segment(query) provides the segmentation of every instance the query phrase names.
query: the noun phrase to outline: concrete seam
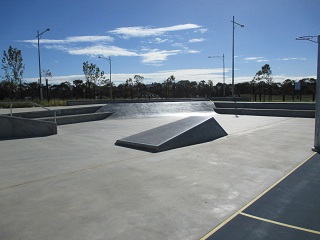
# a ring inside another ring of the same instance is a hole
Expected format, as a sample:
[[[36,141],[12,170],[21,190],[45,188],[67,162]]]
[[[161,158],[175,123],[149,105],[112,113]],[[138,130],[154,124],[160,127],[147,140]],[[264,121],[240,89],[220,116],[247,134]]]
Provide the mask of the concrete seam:
[[[37,182],[44,181],[42,180],[47,180],[53,178],[64,176],[77,173],[82,172],[89,170],[96,169],[102,167],[119,163],[121,163],[134,159],[140,158],[142,156],[137,156],[137,157],[126,159],[115,162],[108,163],[90,167],[83,169],[81,169],[70,172],[60,174],[51,176],[45,178],[37,179],[10,186],[1,188],[0,191],[16,187],[19,187],[24,185],[31,184]]]

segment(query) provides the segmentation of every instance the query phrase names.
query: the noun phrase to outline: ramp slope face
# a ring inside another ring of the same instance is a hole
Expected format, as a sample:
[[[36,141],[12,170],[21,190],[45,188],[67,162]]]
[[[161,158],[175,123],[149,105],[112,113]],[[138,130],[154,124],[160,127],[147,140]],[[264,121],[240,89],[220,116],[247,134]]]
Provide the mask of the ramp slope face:
[[[117,118],[115,119],[121,118],[125,119],[132,118],[140,118],[160,116],[171,115],[182,113],[192,113],[196,112],[207,113],[213,113],[214,106],[213,102],[207,101],[187,101],[183,102],[159,102],[137,103],[109,103],[99,109],[97,112],[113,112],[114,114],[108,118],[112,119]]]
[[[211,141],[227,135],[225,131],[213,117],[195,116],[190,117],[186,118],[155,128],[124,138],[116,141],[115,145],[151,152],[159,152],[182,147],[198,144]]]

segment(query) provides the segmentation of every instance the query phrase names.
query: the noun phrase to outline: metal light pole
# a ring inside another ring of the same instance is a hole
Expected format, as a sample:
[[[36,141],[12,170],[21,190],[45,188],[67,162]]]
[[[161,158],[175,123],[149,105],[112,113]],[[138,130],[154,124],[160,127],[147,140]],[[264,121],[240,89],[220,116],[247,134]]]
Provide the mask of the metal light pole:
[[[100,56],[99,57],[99,58],[107,60],[109,62],[110,72],[110,78],[109,76],[110,82],[110,97],[112,101],[112,88],[111,73],[111,57],[110,56],[107,58]]]
[[[39,72],[39,80],[40,96],[40,100],[43,100],[42,84],[41,77],[41,68],[40,53],[40,36],[46,32],[51,30],[48,27],[46,30],[39,34],[39,31],[37,31],[37,36],[36,36],[38,40],[38,56]]]
[[[231,21],[233,24],[233,32],[232,47],[232,97],[234,100],[234,31],[237,25],[241,27],[243,27],[245,26],[234,21],[234,17],[233,15],[233,20]]]
[[[210,56],[207,58],[218,58],[222,60],[223,62],[223,97],[225,97],[225,62],[224,58],[225,60],[224,54],[221,56]]]
[[[317,65],[317,73],[316,92],[316,97],[315,116],[315,129],[314,146],[312,149],[313,151],[318,152],[320,151],[320,35],[316,36],[307,36],[297,37],[296,40],[306,40],[317,43],[318,45]],[[314,41],[313,38],[317,38],[317,41]]]

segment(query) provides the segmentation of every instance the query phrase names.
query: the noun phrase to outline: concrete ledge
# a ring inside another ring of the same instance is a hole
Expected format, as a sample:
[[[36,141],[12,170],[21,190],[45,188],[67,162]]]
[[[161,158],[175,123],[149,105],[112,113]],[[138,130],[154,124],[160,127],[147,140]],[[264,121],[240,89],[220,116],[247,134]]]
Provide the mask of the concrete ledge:
[[[17,117],[12,117],[0,115],[0,140],[23,138],[42,137],[57,134],[57,127],[56,123],[43,121],[39,120],[26,119]]]
[[[314,118],[315,116],[315,111],[313,110],[301,110],[281,109],[256,109],[236,108],[217,108],[216,107],[215,112],[221,114],[227,114],[244,115],[265,116],[287,117],[293,117],[310,118]]]
[[[57,125],[63,125],[77,123],[93,121],[103,120],[107,118],[113,114],[114,113],[107,112],[103,112],[101,113],[94,113],[82,114],[63,116],[58,116],[56,119]],[[41,120],[54,122],[55,119],[52,117],[48,117],[50,118],[41,118]]]
[[[54,111],[56,111],[56,115],[58,116],[71,115],[84,114],[89,113],[93,113],[100,109],[102,107],[100,106],[95,106],[91,107],[71,108],[60,109],[56,109],[51,111],[45,110],[31,112],[13,113],[13,116],[25,118],[46,118],[53,117],[54,115]]]
[[[303,110],[315,110],[315,103],[313,102],[308,103],[304,102],[295,103],[279,102],[223,102],[215,101],[214,103],[216,108],[237,108],[258,109],[282,109]]]
[[[309,103],[301,102],[297,103],[293,103],[263,102],[214,102],[215,107],[214,110],[216,113],[223,114],[249,115],[262,116],[290,117],[315,118],[315,103]]]

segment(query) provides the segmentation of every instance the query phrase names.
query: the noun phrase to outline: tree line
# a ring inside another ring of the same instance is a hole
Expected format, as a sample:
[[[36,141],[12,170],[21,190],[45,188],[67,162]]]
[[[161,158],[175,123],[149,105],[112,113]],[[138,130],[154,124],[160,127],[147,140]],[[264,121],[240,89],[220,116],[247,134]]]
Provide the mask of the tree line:
[[[85,80],[75,79],[72,83],[67,81],[57,84],[52,84],[48,82],[52,75],[49,69],[42,71],[41,75],[46,84],[42,86],[44,99],[108,99],[112,98],[123,99],[146,98],[189,98],[200,97],[204,98],[223,97],[231,97],[232,85],[219,82],[214,85],[212,80],[202,80],[198,81],[182,80],[177,81],[175,76],[171,75],[161,83],[155,82],[151,84],[143,84],[144,77],[140,75],[135,75],[131,78],[126,79],[123,84],[116,86],[110,81],[96,64],[85,61],[82,66]],[[316,87],[316,79],[310,78],[305,78],[295,82],[290,79],[286,79],[283,83],[274,82],[270,65],[266,63],[253,77],[251,81],[243,82],[235,84],[235,96],[250,96],[253,101],[272,101],[273,96],[278,95],[290,95],[295,93],[296,89],[300,89],[298,94],[309,95],[315,95]],[[10,46],[8,50],[3,52],[2,64],[2,68],[4,72],[4,78],[0,83],[0,100],[9,99],[35,99],[39,98],[40,87],[38,82],[22,82],[25,67],[23,61],[21,50],[19,50]]]

